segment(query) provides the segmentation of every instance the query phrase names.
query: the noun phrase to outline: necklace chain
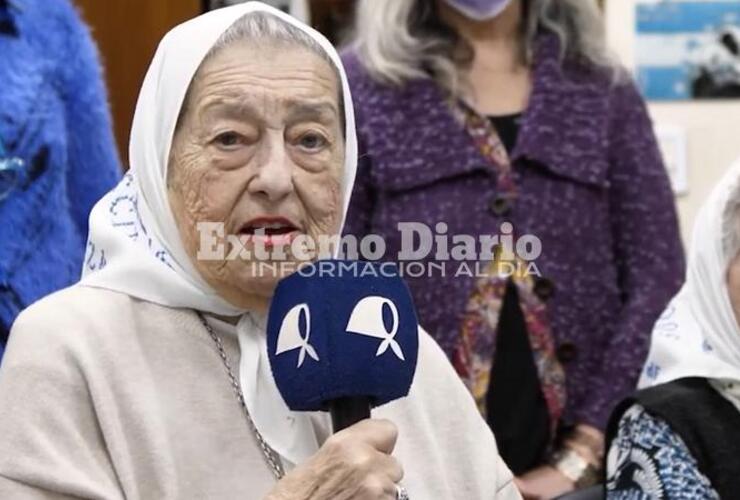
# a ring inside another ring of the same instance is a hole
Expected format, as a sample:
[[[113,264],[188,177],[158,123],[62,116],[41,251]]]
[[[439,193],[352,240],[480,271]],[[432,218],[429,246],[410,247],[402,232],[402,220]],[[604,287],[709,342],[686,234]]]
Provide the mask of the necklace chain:
[[[232,369],[221,339],[215,332],[202,314],[198,313],[199,319],[215,343],[217,347],[220,358],[221,358],[234,393],[243,411],[249,426],[257,440],[268,465],[276,479],[280,480],[285,474],[284,468],[278,455],[269,445],[258,430],[248,410],[240,384]]]

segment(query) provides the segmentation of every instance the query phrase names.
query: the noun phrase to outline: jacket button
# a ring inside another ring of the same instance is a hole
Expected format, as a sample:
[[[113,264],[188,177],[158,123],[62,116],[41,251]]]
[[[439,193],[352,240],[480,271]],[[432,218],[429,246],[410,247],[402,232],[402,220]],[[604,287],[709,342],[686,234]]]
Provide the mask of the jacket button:
[[[511,204],[509,200],[506,196],[502,194],[498,194],[490,203],[489,208],[492,213],[497,216],[504,216],[509,214],[511,210]]]
[[[570,342],[563,342],[558,348],[556,354],[559,361],[564,364],[568,364],[574,361],[578,354],[578,349],[576,345]]]
[[[536,296],[543,301],[547,301],[554,295],[555,291],[555,286],[553,282],[549,279],[541,277],[537,277],[535,282],[533,290]]]

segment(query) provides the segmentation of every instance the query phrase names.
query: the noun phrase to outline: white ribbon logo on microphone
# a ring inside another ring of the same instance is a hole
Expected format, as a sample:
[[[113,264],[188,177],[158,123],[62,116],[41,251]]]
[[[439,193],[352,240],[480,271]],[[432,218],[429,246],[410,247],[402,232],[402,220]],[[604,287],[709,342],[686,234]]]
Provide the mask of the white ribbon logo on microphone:
[[[398,310],[394,303],[387,298],[376,296],[369,296],[359,301],[353,310],[346,328],[347,333],[357,334],[382,339],[375,356],[380,357],[390,348],[400,360],[405,361],[401,347],[395,339],[399,326],[399,315]],[[383,318],[383,306],[388,306],[392,316],[392,322],[391,331],[387,331]]]
[[[316,361],[320,360],[314,348],[309,344],[310,332],[310,310],[307,304],[303,303],[295,306],[285,315],[279,331],[278,338],[276,355],[277,355],[300,348],[297,367],[300,368],[305,360],[306,354]],[[301,318],[305,327],[305,336],[301,332]]]

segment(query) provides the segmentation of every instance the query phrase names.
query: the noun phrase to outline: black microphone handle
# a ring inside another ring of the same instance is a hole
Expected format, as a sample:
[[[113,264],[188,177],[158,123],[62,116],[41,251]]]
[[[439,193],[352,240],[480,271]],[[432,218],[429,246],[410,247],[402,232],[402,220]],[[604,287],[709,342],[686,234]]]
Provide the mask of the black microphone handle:
[[[361,421],[370,418],[371,414],[371,402],[369,397],[356,396],[354,397],[344,397],[329,401],[329,409],[331,414],[333,430],[336,433]]]

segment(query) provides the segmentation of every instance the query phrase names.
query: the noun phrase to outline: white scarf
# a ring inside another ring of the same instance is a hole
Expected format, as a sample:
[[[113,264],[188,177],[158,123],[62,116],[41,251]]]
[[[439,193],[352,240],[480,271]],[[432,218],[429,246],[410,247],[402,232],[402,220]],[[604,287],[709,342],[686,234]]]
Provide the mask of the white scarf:
[[[702,208],[696,220],[691,247],[685,284],[656,323],[652,335],[650,352],[639,384],[641,388],[660,384],[686,377],[700,377],[709,379],[714,388],[740,410],[740,329],[734,315],[728,293],[727,276],[728,265],[738,251],[737,236],[740,225],[737,208],[740,204],[740,160],[733,165]]]
[[[308,416],[290,412],[279,394],[270,371],[266,348],[264,325],[259,318],[226,302],[204,281],[192,264],[182,244],[168,199],[166,187],[167,165],[176,122],[188,87],[202,61],[221,35],[237,20],[248,13],[267,12],[297,27],[316,40],[331,58],[341,75],[344,98],[346,129],[345,159],[342,183],[343,195],[343,218],[346,213],[356,173],[357,144],[352,100],[347,79],[337,52],[322,35],[282,12],[259,2],[247,2],[207,13],[174,28],[162,39],[144,80],[137,104],[130,139],[130,170],[121,183],[97,203],[91,212],[88,248],[81,284],[121,292],[139,299],[175,308],[186,308],[217,315],[242,316],[236,327],[241,352],[239,376],[248,409],[259,431],[265,439],[289,464],[301,463],[316,451],[317,444]]]

